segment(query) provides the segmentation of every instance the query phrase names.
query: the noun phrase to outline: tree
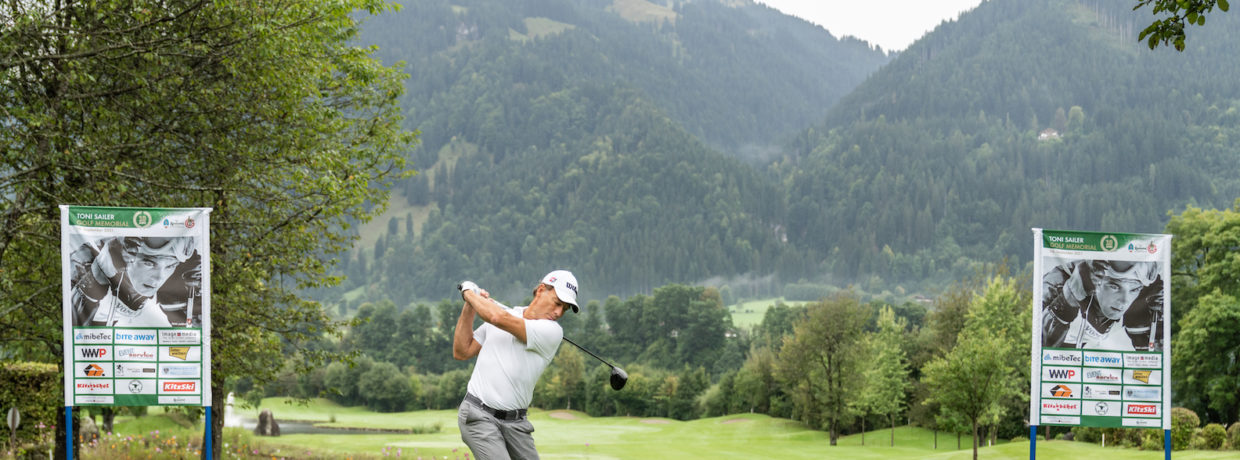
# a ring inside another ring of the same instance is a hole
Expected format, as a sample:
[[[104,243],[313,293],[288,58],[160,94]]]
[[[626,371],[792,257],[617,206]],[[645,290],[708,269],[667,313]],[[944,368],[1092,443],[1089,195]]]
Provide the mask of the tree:
[[[1222,329],[1236,320],[1237,301],[1240,297],[1240,275],[1235,268],[1240,265],[1240,254],[1234,249],[1240,245],[1240,200],[1229,210],[1204,210],[1190,206],[1178,215],[1172,215],[1165,232],[1172,234],[1171,285],[1172,299],[1171,324],[1177,325],[1172,341],[1173,362],[1179,363],[1173,368],[1173,377],[1183,390],[1176,393],[1177,402],[1213,421],[1228,422],[1240,418],[1240,404],[1234,391],[1240,370],[1235,367],[1235,358],[1240,355],[1240,342]]]
[[[1143,30],[1139,35],[1138,40],[1146,40],[1149,48],[1153,49],[1160,45],[1173,45],[1177,51],[1184,51],[1186,34],[1184,29],[1185,24],[1203,26],[1205,22],[1205,16],[1213,11],[1216,6],[1223,12],[1229,11],[1229,2],[1225,0],[1137,0],[1137,5],[1132,9],[1136,10],[1148,6],[1152,6],[1152,14],[1166,13],[1171,16],[1161,19],[1157,19]]]
[[[796,324],[794,335],[787,338],[779,354],[777,374],[796,401],[798,418],[813,426],[825,427],[830,432],[830,445],[836,445],[841,427],[855,416],[854,409],[848,405],[856,396],[858,388],[851,383],[860,380],[859,361],[863,329],[870,316],[852,293],[842,293],[824,301],[809,305],[807,317]]]
[[[903,410],[907,393],[911,387],[909,376],[908,362],[901,345],[906,322],[902,318],[897,319],[890,306],[885,306],[879,312],[877,332],[867,334],[865,339],[869,353],[869,365],[863,372],[863,390],[859,400],[867,412],[883,415],[888,419],[891,429],[890,445],[894,446],[894,434],[896,416]]]
[[[214,457],[221,445],[225,378],[246,374],[259,383],[272,380],[286,358],[297,361],[302,372],[327,361],[329,354],[322,349],[283,353],[300,343],[338,330],[317,304],[300,298],[299,290],[330,285],[340,280],[327,275],[323,257],[347,249],[354,239],[350,227],[381,212],[392,181],[401,176],[404,150],[416,139],[401,127],[397,98],[403,90],[400,71],[380,65],[367,50],[350,44],[356,32],[355,8],[375,14],[388,6],[372,0],[294,2],[279,8],[243,3],[218,3],[195,0],[117,2],[69,2],[54,8],[47,2],[9,2],[0,13],[0,123],[0,245],[0,336],[5,348],[25,357],[54,362],[61,356],[58,264],[52,263],[59,251],[57,206],[65,203],[121,206],[212,207],[213,355],[245,358],[213,362]]]
[[[1179,322],[1179,333],[1173,341],[1172,351],[1173,373],[1177,388],[1177,396],[1188,406],[1208,409],[1205,413],[1209,421],[1237,420],[1240,415],[1240,378],[1240,335],[1235,334],[1240,326],[1240,299],[1216,291],[1199,299],[1199,304]]]
[[[993,334],[984,332],[979,334],[962,333],[957,345],[947,356],[932,360],[923,370],[924,378],[933,391],[927,401],[940,404],[946,412],[958,415],[968,421],[972,429],[973,441],[973,458],[977,460],[978,436],[980,422],[1000,411],[1003,398],[1017,386],[1007,379],[1013,367],[1003,354],[993,352],[1009,346],[1004,340]]]

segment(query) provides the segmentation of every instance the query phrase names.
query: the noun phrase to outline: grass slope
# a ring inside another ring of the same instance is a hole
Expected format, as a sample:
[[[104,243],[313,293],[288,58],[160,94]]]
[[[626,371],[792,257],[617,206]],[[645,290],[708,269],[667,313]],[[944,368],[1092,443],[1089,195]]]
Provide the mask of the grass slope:
[[[863,447],[860,434],[840,438],[837,446],[830,446],[827,433],[811,430],[799,422],[756,414],[741,414],[685,422],[653,418],[619,417],[596,418],[574,411],[533,409],[530,417],[536,429],[534,436],[542,457],[549,459],[642,459],[660,458],[693,459],[928,459],[963,460],[972,458],[968,437],[963,439],[963,449],[957,450],[955,435],[940,432],[938,438],[939,449],[934,449],[933,432],[919,428],[897,426],[895,446],[889,447],[890,429],[880,429],[866,433]],[[454,410],[379,414],[356,408],[344,408],[323,400],[315,400],[306,406],[288,405],[277,397],[263,401],[280,419],[316,420],[325,422],[334,416],[336,422],[328,426],[401,428],[441,424],[440,433],[423,434],[291,435],[262,440],[268,453],[277,449],[287,452],[309,449],[317,453],[354,454],[377,456],[400,449],[404,456],[461,458],[467,450],[460,439]],[[1057,441],[1037,443],[1038,458],[1068,458],[1089,457],[1155,460],[1163,458],[1163,453],[1128,449],[1104,448],[1091,444]],[[988,459],[1027,459],[1029,446],[1026,441],[981,448],[978,457]],[[1240,452],[1175,452],[1175,458],[1191,460],[1240,459]],[[258,409],[243,410],[244,416],[253,417]]]

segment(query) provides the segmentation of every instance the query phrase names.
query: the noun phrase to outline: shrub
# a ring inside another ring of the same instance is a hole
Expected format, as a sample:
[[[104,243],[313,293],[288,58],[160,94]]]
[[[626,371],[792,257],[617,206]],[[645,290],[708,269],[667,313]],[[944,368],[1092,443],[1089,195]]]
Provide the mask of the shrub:
[[[54,426],[58,424],[57,410],[63,406],[62,377],[57,365],[53,364],[29,362],[7,362],[0,364],[0,414],[7,415],[10,408],[17,407],[20,414],[20,422],[17,430],[18,446],[29,444],[45,444],[49,438],[55,439]],[[9,431],[5,425],[3,437],[7,443]]]
[[[1227,440],[1227,433],[1221,424],[1211,423],[1204,426],[1199,434],[1203,442],[1202,447],[1209,450],[1218,450],[1223,447]]]
[[[1140,447],[1141,450],[1148,450],[1159,451],[1164,449],[1163,444],[1163,435],[1151,432],[1147,432],[1143,437]]]
[[[1229,442],[1228,443],[1231,449],[1236,450],[1240,450],[1240,422],[1236,422],[1231,425],[1227,430]]]
[[[1184,450],[1190,448],[1193,437],[1197,429],[1200,425],[1200,420],[1197,414],[1193,411],[1189,409],[1181,407],[1172,408],[1171,415],[1171,437],[1173,450]]]
[[[1074,435],[1074,440],[1079,442],[1096,443],[1101,443],[1101,437],[1102,429],[1098,428],[1084,427],[1073,427],[1071,430]]]

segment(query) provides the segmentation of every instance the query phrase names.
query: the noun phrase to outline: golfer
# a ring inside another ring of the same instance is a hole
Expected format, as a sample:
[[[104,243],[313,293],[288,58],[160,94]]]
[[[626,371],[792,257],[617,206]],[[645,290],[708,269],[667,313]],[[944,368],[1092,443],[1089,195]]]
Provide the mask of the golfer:
[[[462,438],[477,459],[539,459],[532,437],[534,429],[526,416],[535,385],[544,370],[554,357],[563,336],[563,331],[557,320],[569,310],[577,312],[577,281],[571,272],[557,269],[547,274],[533,290],[533,299],[528,306],[507,309],[489,299],[489,294],[469,280],[458,285],[464,304],[454,332],[453,355],[458,361],[478,357],[467,387],[467,394],[458,411],[458,423]],[[471,332],[476,313],[485,323]]]

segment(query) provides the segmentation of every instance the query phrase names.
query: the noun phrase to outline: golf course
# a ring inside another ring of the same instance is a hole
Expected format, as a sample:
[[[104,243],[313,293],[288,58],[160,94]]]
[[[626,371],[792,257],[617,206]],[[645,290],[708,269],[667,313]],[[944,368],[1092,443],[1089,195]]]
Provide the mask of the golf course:
[[[535,438],[543,458],[554,459],[847,459],[971,459],[968,436],[962,438],[961,448],[956,450],[956,436],[939,431],[937,450],[933,431],[905,426],[895,428],[895,447],[889,445],[892,431],[883,428],[865,433],[864,442],[860,434],[842,437],[837,446],[831,446],[826,432],[811,430],[799,422],[756,414],[739,414],[684,422],[660,418],[616,417],[592,417],[576,411],[534,409],[530,416],[536,427]],[[236,409],[233,419],[245,420],[244,427],[251,427],[261,409],[271,410],[283,427],[311,425],[318,432],[286,434],[278,437],[258,437],[239,427],[226,427],[225,440],[228,458],[378,458],[383,457],[468,459],[456,425],[456,411],[450,410],[378,413],[359,408],[342,407],[325,400],[311,400],[305,405],[283,398],[267,398],[259,408]],[[1098,457],[1154,460],[1163,458],[1163,452],[1099,446],[1085,442],[1041,441],[1036,445],[1039,459]],[[989,459],[1028,459],[1028,441],[1001,442],[997,446],[981,448],[978,457]],[[150,415],[140,419],[118,418],[116,430],[122,436],[141,436],[160,427],[152,425],[161,415]],[[1240,459],[1240,451],[1175,451],[1173,459]],[[193,428],[163,427],[165,437],[174,429],[187,436],[201,435],[201,420]]]

